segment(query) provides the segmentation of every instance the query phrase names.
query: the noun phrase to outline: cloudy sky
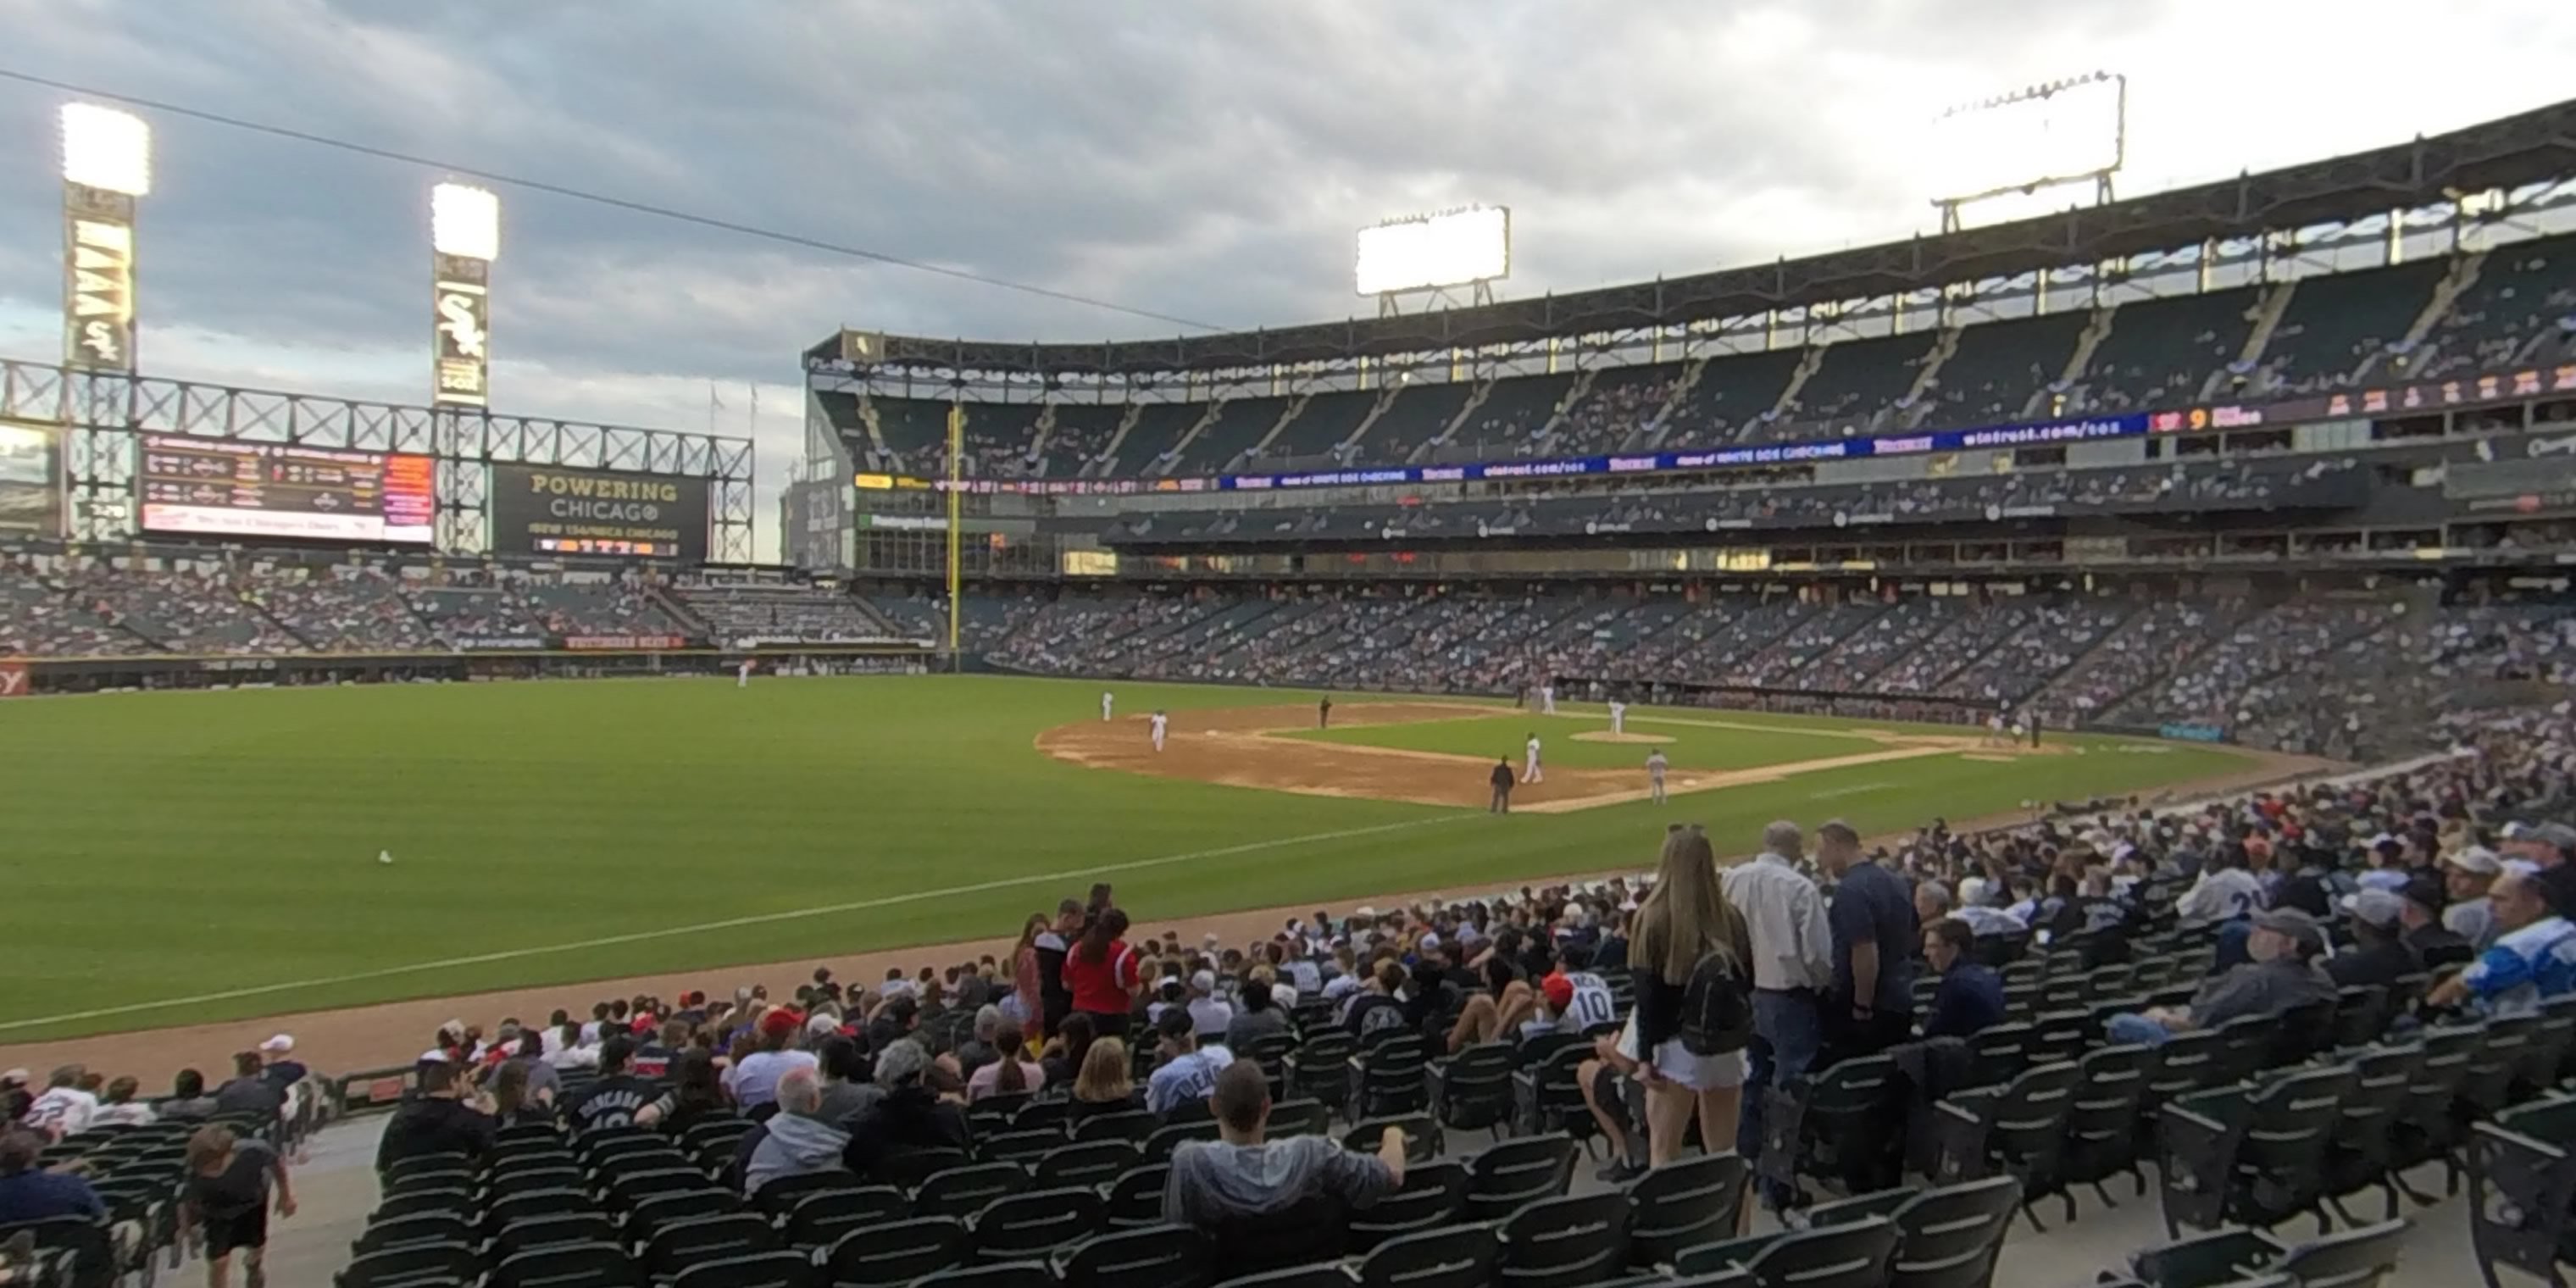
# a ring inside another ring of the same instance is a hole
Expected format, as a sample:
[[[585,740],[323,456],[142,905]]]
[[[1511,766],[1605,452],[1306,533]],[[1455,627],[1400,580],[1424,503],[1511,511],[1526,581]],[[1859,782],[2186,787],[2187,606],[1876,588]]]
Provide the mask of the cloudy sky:
[[[0,0],[0,67],[925,261],[1228,327],[1301,322],[1365,311],[1349,290],[1351,229],[1387,215],[1478,201],[1514,208],[1513,296],[1684,272],[1907,235],[1933,222],[1926,198],[1942,181],[1922,133],[1941,106],[2100,67],[2131,77],[2128,193],[2362,149],[2539,105],[2564,92],[2576,53],[2576,7],[2559,0],[2451,0],[2426,48],[2426,9],[2376,0],[1796,0],[1451,0],[1235,0],[1200,5],[969,0],[446,0]],[[760,386],[761,549],[774,551],[772,491],[798,448],[797,352],[842,324],[921,334],[1071,340],[1174,334],[1175,324],[993,289],[507,187],[495,325],[496,409],[683,429],[707,426],[709,382],[725,387],[724,431],[753,429],[746,386]],[[439,173],[147,110],[156,132],[157,183],[143,215],[141,358],[153,373],[411,402],[426,395],[426,189]],[[0,79],[0,353],[58,356],[59,222],[50,90]]]

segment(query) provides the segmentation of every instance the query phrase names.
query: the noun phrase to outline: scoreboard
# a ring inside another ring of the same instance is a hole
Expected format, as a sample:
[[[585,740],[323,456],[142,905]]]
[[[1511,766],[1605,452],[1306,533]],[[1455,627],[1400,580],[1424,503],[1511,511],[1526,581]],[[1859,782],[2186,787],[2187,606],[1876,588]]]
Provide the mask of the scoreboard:
[[[427,456],[335,449],[289,444],[165,435],[141,435],[138,477],[141,527],[148,532],[233,537],[300,539],[427,545],[434,540],[434,459]]]

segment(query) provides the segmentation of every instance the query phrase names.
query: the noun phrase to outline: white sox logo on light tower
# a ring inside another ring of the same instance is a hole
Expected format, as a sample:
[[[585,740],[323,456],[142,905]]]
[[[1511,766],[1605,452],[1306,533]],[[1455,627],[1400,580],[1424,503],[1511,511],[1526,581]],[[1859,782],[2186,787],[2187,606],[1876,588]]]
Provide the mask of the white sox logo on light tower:
[[[67,365],[97,371],[132,372],[135,368],[135,222],[137,199],[150,190],[150,129],[144,121],[128,113],[87,103],[70,103],[60,109],[65,205],[65,352]]]
[[[433,405],[483,407],[489,405],[489,272],[498,250],[498,199],[491,191],[465,185],[442,182],[431,190],[431,230],[433,249]]]

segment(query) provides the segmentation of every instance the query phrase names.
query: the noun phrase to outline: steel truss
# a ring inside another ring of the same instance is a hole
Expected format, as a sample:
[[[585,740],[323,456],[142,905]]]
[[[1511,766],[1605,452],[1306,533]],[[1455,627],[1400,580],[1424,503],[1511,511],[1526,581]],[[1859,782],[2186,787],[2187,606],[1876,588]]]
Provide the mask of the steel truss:
[[[68,536],[84,542],[122,541],[135,535],[135,434],[157,433],[432,456],[438,459],[436,545],[443,554],[479,555],[490,552],[488,466],[513,463],[701,477],[710,482],[711,560],[720,563],[753,562],[755,459],[752,440],[697,433],[492,414],[479,409],[423,407],[67,369],[60,366],[0,358],[0,417],[61,426],[69,501]]]

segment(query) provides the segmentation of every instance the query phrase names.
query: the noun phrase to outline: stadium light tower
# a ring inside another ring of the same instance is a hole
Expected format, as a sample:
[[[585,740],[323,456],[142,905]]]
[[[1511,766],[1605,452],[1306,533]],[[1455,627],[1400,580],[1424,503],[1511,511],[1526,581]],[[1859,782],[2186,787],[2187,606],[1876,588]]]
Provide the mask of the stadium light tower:
[[[2120,73],[2099,71],[2031,85],[1947,109],[1936,118],[1929,146],[1947,192],[1932,199],[1945,233],[1959,231],[1963,207],[2016,194],[2027,196],[2058,186],[2091,183],[2098,204],[2113,201],[2113,178],[2125,163],[2126,76]]]
[[[453,183],[439,183],[431,191],[431,238],[433,253],[433,405],[482,408],[488,405],[490,270],[499,250],[499,200],[488,189]]]
[[[1378,297],[1380,317],[1399,315],[1403,296],[1425,296],[1425,307],[1456,305],[1452,291],[1464,287],[1469,305],[1492,304],[1494,282],[1508,278],[1510,267],[1510,210],[1500,206],[1470,206],[1441,212],[1397,218],[1360,230],[1356,236],[1354,277],[1357,295]]]
[[[132,372],[135,368],[135,224],[138,199],[149,192],[151,179],[150,128],[140,117],[112,108],[77,102],[63,105],[59,114],[65,199],[65,348],[67,365],[97,371]]]

